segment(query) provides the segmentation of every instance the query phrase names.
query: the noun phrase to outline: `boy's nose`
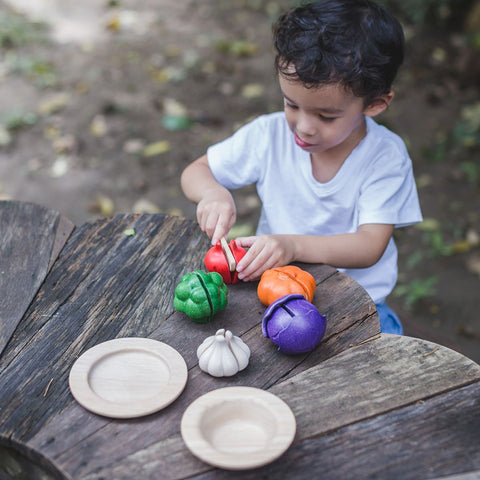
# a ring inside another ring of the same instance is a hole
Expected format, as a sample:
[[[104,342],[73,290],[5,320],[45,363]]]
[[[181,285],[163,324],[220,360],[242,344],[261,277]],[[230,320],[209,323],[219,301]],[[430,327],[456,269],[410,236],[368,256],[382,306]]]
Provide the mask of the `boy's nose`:
[[[296,127],[297,133],[301,136],[310,137],[314,135],[315,133],[315,129],[314,122],[306,115],[304,115],[300,114],[297,119],[297,123]]]

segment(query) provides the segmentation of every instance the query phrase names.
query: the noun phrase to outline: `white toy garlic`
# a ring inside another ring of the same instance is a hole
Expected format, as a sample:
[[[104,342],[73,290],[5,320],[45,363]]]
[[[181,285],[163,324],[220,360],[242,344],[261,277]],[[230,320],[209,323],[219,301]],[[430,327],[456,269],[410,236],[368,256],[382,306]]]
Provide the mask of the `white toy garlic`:
[[[248,365],[250,356],[250,348],[238,337],[233,335],[231,331],[223,329],[219,329],[214,336],[207,337],[197,349],[197,356],[199,360],[199,366],[201,370],[206,372],[213,376],[218,377],[231,376],[244,369]]]

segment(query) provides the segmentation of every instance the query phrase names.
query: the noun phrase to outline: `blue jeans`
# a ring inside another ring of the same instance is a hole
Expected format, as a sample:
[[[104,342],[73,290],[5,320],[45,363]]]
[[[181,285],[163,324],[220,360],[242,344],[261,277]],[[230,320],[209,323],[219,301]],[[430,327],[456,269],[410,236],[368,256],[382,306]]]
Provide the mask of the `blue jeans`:
[[[383,303],[376,304],[378,314],[380,319],[381,331],[383,333],[387,333],[394,334],[403,335],[403,328],[401,323],[398,317],[393,310],[390,309],[385,302],[381,302]]]

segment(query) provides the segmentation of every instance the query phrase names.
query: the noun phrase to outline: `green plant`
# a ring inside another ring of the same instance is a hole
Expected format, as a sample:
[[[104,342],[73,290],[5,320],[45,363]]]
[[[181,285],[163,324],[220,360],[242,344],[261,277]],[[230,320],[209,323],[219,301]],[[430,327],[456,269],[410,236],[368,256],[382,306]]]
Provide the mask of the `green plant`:
[[[33,125],[37,122],[38,118],[36,114],[32,112],[20,110],[12,110],[5,115],[2,120],[4,125],[7,130],[14,130]]]
[[[13,48],[28,44],[37,43],[45,40],[45,27],[43,24],[30,22],[18,15],[15,15],[10,12],[0,10],[0,48]]]
[[[471,161],[465,161],[460,164],[460,170],[464,173],[466,177],[468,182],[472,184],[480,184],[480,161],[478,157]]]
[[[411,270],[415,268],[421,264],[424,259],[424,252],[421,250],[415,250],[410,254],[406,260],[406,267],[410,270]]]
[[[470,157],[474,156],[473,160],[468,160],[461,166],[461,170],[467,175],[467,179],[473,183],[478,182],[478,173],[480,169],[480,160],[478,156],[478,147],[480,144],[480,101],[473,104],[465,106],[461,109],[460,117],[455,127],[448,132],[439,131],[436,136],[434,143],[423,150],[423,155],[429,160],[436,162],[443,161],[450,156],[454,155],[457,157],[461,155]]]
[[[451,243],[445,241],[443,233],[440,231],[436,231],[432,232],[425,232],[425,238],[429,247],[430,252],[431,256],[449,256],[455,253],[453,246]]]
[[[456,126],[453,131],[453,142],[467,148],[472,148],[477,147],[480,141],[480,101],[473,104],[465,106],[462,109],[459,123]]]
[[[6,56],[6,63],[9,69],[13,73],[17,73],[28,78],[38,86],[42,88],[53,87],[58,83],[57,75],[56,75],[53,64],[31,56],[18,55],[13,52],[9,52]]]
[[[421,300],[432,297],[436,294],[436,288],[435,286],[438,281],[438,277],[434,275],[424,279],[420,279],[416,278],[407,283],[397,286],[392,293],[397,297],[403,297],[406,309],[411,309]]]

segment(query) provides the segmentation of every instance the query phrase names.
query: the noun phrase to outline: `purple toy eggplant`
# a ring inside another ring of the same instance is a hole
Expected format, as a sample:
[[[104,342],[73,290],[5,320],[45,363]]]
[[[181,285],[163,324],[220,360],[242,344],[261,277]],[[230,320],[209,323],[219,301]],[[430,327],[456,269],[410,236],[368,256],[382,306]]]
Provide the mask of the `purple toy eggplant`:
[[[302,294],[291,294],[282,297],[273,302],[266,310],[262,322],[262,330],[264,337],[270,338],[280,351],[286,354],[299,354],[311,351],[319,344],[324,335],[326,327],[326,317],[320,314],[315,306],[306,300]]]

